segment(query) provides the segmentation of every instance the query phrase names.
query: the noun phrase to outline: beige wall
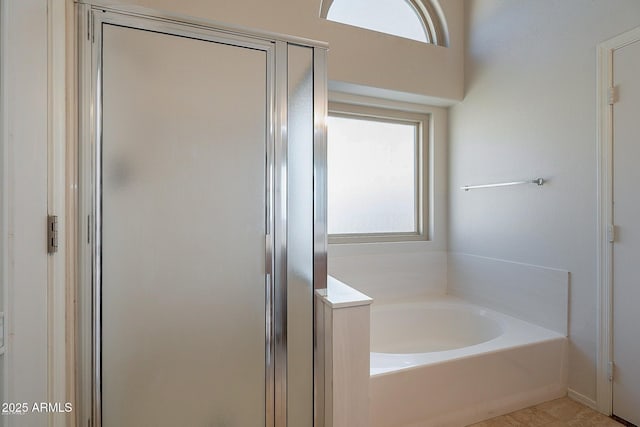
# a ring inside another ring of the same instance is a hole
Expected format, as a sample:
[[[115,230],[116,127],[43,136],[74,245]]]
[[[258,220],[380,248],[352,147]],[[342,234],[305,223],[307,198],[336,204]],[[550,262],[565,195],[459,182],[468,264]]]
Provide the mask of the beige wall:
[[[451,252],[460,252],[569,270],[571,274],[569,388],[591,400],[596,397],[596,140],[596,44],[640,24],[640,2],[633,0],[557,0],[527,1],[497,0],[469,0],[465,5],[467,33],[465,100],[451,110],[449,162],[450,166],[449,243]],[[506,181],[540,176],[550,180],[542,189],[532,186],[465,192],[458,189],[462,185]]]
[[[324,20],[319,17],[321,0],[214,0],[120,0],[114,3],[136,5],[236,25],[328,42],[330,46],[328,71],[330,80],[410,94],[412,100],[421,99],[460,100],[462,96],[463,70],[463,0],[440,0],[447,22],[450,34],[450,48],[438,47]]]

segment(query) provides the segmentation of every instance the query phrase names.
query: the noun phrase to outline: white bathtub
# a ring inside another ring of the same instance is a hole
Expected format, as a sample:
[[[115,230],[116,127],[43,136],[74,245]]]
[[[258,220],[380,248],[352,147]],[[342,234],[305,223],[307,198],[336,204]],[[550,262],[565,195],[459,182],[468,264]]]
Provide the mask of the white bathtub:
[[[371,335],[370,382],[372,427],[392,427],[463,426],[505,413],[565,395],[567,390],[567,339],[560,334],[497,312],[470,304],[453,297],[438,297],[418,301],[414,300],[381,305],[374,302],[371,311]]]

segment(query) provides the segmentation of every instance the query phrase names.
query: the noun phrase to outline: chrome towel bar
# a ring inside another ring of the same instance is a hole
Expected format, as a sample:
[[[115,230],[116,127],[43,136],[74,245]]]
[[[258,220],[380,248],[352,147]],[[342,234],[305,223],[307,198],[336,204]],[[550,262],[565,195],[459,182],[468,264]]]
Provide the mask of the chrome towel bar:
[[[478,185],[469,185],[460,187],[461,190],[467,191],[471,189],[487,188],[509,186],[527,184],[536,184],[541,187],[546,181],[542,178],[534,178],[536,179],[518,181],[499,183],[488,184]]]

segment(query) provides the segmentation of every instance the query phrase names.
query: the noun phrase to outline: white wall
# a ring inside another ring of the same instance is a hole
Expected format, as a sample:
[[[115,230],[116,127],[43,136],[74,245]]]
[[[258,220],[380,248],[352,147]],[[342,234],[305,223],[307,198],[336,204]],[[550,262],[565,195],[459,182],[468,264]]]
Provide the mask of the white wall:
[[[7,180],[8,180],[6,144],[5,143],[6,137],[5,124],[6,120],[5,85],[5,80],[6,68],[5,64],[6,38],[7,39],[5,18],[6,14],[5,7],[6,0],[0,0],[0,311],[4,312],[6,308],[5,304],[6,296],[5,296],[7,277],[6,273],[7,269],[6,257],[8,252],[7,225],[7,211],[5,207],[7,203],[6,195],[8,190]],[[0,355],[0,402],[5,402],[6,387],[5,374],[5,365],[6,359],[4,355]],[[3,340],[7,341],[2,330]],[[0,426],[5,425],[0,420]]]
[[[442,48],[321,19],[320,12],[321,0],[276,0],[272,1],[256,0],[115,0],[114,4],[131,4],[206,19],[284,34],[303,37],[328,42],[330,46],[328,72],[330,80],[405,94],[418,95],[424,98],[434,98],[449,100],[460,100],[462,96],[463,70],[463,0],[439,0],[446,17],[450,36],[450,47]]]
[[[3,154],[2,175],[3,190],[2,195],[2,236],[3,254],[2,285],[6,290],[4,303],[6,312],[7,350],[4,359],[3,384],[5,388],[4,402],[48,402],[47,365],[48,361],[47,288],[46,222],[47,210],[47,145],[48,137],[47,86],[48,82],[47,51],[47,2],[40,0],[4,1],[2,3],[2,80],[3,84],[2,115],[2,150]],[[7,426],[38,426],[46,424],[47,415],[2,415],[2,421]]]
[[[450,110],[450,211],[449,243],[451,252],[459,252],[568,270],[571,274],[569,387],[589,399],[595,400],[596,392],[596,105],[596,44],[640,24],[640,2],[633,0],[545,0],[541,1],[469,0],[465,5],[466,25],[465,100]],[[496,182],[540,176],[550,180],[544,187],[525,186],[464,192],[458,189],[463,185]]]

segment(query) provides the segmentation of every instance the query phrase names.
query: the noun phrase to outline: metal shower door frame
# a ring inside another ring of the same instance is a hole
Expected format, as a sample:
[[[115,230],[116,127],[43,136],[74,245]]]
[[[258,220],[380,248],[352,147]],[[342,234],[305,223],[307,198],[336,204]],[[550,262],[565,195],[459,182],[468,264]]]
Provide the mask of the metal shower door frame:
[[[265,244],[266,265],[265,280],[266,317],[265,322],[265,400],[266,427],[285,427],[287,419],[287,343],[286,338],[287,270],[287,56],[289,44],[313,48],[314,110],[314,224],[313,237],[314,289],[326,288],[326,125],[326,45],[309,40],[255,32],[243,28],[167,14],[136,7],[118,7],[82,2],[76,5],[78,30],[78,142],[76,147],[78,162],[78,197],[77,228],[78,241],[77,328],[77,425],[102,426],[101,390],[101,283],[102,279],[101,262],[102,242],[101,225],[102,201],[101,164],[102,122],[102,26],[107,24],[202,40],[264,51],[267,56],[267,92],[266,183],[266,213],[267,234]],[[323,393],[316,390],[323,389],[324,370],[314,362],[315,425],[323,426]],[[314,324],[314,359],[318,357],[316,329]]]

